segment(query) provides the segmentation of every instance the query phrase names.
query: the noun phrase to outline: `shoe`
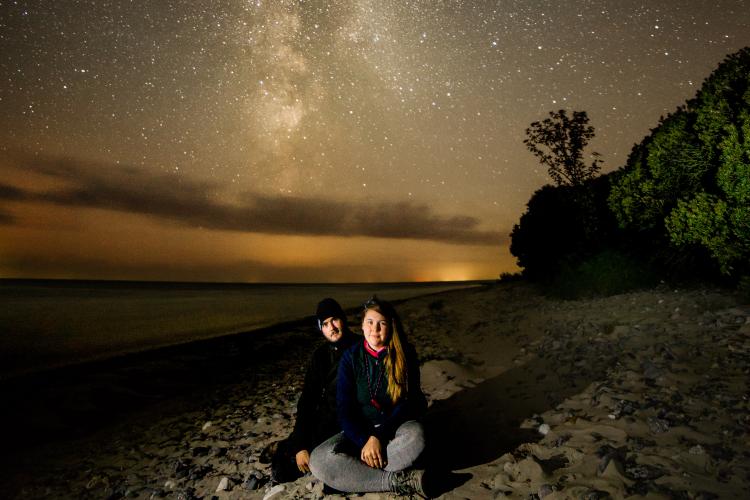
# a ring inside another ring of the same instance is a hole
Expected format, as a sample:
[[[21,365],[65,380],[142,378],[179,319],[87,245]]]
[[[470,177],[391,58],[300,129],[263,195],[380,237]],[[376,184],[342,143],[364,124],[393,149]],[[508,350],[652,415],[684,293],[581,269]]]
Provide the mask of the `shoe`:
[[[428,498],[424,490],[424,486],[423,482],[424,478],[424,470],[416,469],[395,472],[392,477],[392,485],[391,490],[399,495],[411,496],[416,495],[424,499]]]

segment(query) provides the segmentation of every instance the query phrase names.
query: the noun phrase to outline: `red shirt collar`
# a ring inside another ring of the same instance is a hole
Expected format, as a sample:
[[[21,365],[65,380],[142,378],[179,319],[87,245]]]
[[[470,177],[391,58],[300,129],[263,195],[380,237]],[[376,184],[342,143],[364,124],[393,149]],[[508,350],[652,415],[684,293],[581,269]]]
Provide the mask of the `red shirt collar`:
[[[366,340],[367,339],[363,339],[364,345],[364,347],[367,353],[376,358],[379,358],[379,354],[383,352],[388,347],[386,346],[378,350],[373,349]]]

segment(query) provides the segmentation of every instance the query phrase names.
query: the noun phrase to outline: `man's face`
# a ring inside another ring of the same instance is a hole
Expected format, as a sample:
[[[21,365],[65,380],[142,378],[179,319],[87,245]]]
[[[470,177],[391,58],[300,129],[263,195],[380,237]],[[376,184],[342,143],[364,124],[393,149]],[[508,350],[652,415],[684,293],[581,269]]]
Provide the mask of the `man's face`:
[[[330,317],[322,322],[321,329],[323,334],[327,340],[334,343],[341,339],[343,334],[342,321],[340,318]]]

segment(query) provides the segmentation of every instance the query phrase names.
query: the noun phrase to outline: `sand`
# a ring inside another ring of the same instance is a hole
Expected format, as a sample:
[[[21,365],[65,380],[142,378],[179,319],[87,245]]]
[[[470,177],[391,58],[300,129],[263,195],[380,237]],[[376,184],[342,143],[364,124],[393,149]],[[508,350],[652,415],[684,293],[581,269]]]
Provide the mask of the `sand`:
[[[397,305],[422,361],[422,385],[431,405],[425,421],[430,441],[427,460],[439,498],[750,498],[750,306],[729,291],[710,288],[676,290],[667,287],[597,299],[568,301],[545,298],[533,287],[521,282],[414,298]],[[70,421],[42,427],[60,431],[55,441],[30,439],[5,456],[3,488],[10,498],[321,498],[323,486],[310,476],[273,488],[266,481],[269,470],[262,450],[291,431],[303,371],[300,366],[316,338],[309,328],[301,326],[240,344],[222,344],[222,363],[205,365],[217,349],[180,356],[181,361],[197,359],[210,380],[183,391],[154,395],[152,404],[140,404],[90,432],[71,432]],[[165,369],[151,366],[147,379]],[[18,423],[5,434],[24,430]],[[392,498],[386,493],[361,498]]]

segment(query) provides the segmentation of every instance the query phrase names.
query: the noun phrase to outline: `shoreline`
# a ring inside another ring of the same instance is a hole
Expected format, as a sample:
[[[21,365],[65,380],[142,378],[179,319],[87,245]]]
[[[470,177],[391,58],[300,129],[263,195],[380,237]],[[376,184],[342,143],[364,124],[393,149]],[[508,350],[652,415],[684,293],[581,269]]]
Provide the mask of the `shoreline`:
[[[130,409],[136,411],[150,406],[163,394],[182,394],[199,377],[187,373],[199,370],[210,370],[221,373],[220,379],[232,384],[232,376],[245,376],[254,366],[234,366],[259,346],[276,344],[279,348],[292,342],[308,350],[320,340],[314,325],[314,315],[302,318],[273,324],[254,329],[119,354],[56,367],[51,367],[0,379],[0,391],[16,403],[0,413],[0,424],[5,428],[25,428],[25,433],[11,435],[5,442],[6,449],[51,439],[60,431],[59,420],[82,419],[95,427],[106,426],[118,422],[96,422],[103,409],[118,394],[124,394]],[[106,380],[98,385],[96,393],[83,398],[80,402],[83,409],[58,405],[55,417],[52,422],[36,419],[29,424],[27,417],[28,413],[36,413],[52,401],[63,401],[66,396],[92,392],[89,387],[99,379]],[[355,316],[359,311],[358,305],[344,310],[350,316]],[[436,296],[447,292],[439,291],[418,296],[423,297]],[[74,432],[79,437],[84,437],[86,432],[83,428]],[[181,383],[170,383],[168,379],[180,377]],[[407,298],[392,301],[395,305],[411,299]],[[31,440],[22,434],[30,434],[35,437]],[[268,360],[274,360],[276,356],[272,354]],[[126,418],[129,411],[119,417]]]
[[[429,283],[419,284],[379,284],[375,288],[361,284],[330,285],[322,284],[240,284],[133,282],[105,282],[70,280],[0,280],[0,299],[7,301],[7,308],[0,313],[0,329],[6,333],[0,340],[0,382],[40,372],[107,360],[150,351],[277,327],[292,327],[308,318],[298,313],[312,311],[320,296],[331,295],[339,296],[345,306],[353,306],[373,290],[401,299],[455,289],[483,286],[480,282]]]
[[[462,482],[443,492],[442,498],[527,497],[531,494],[550,499],[572,498],[588,492],[619,498],[646,492],[654,498],[669,498],[676,494],[745,494],[750,483],[748,425],[750,421],[747,374],[750,361],[750,308],[730,292],[710,287],[675,291],[663,287],[599,299],[561,301],[542,297],[530,284],[509,283],[448,292],[399,301],[398,310],[422,361],[423,387],[431,403],[425,425],[440,437],[441,451],[430,455],[433,466],[462,474]],[[24,448],[6,468],[14,479],[4,488],[21,498],[130,496],[134,498],[179,497],[264,498],[268,465],[261,460],[264,447],[290,433],[302,377],[301,362],[318,339],[302,328],[257,340],[249,351],[238,350],[208,364],[193,386],[182,380],[183,391],[123,416],[119,424],[101,427],[90,434]],[[273,498],[320,498],[321,485],[308,476],[288,485]],[[226,362],[252,353],[258,364]],[[711,390],[699,384],[710,372]],[[689,465],[701,459],[708,473]],[[690,483],[680,478],[681,470],[696,478]],[[700,430],[719,428],[718,437]],[[350,314],[350,326],[358,321]]]

